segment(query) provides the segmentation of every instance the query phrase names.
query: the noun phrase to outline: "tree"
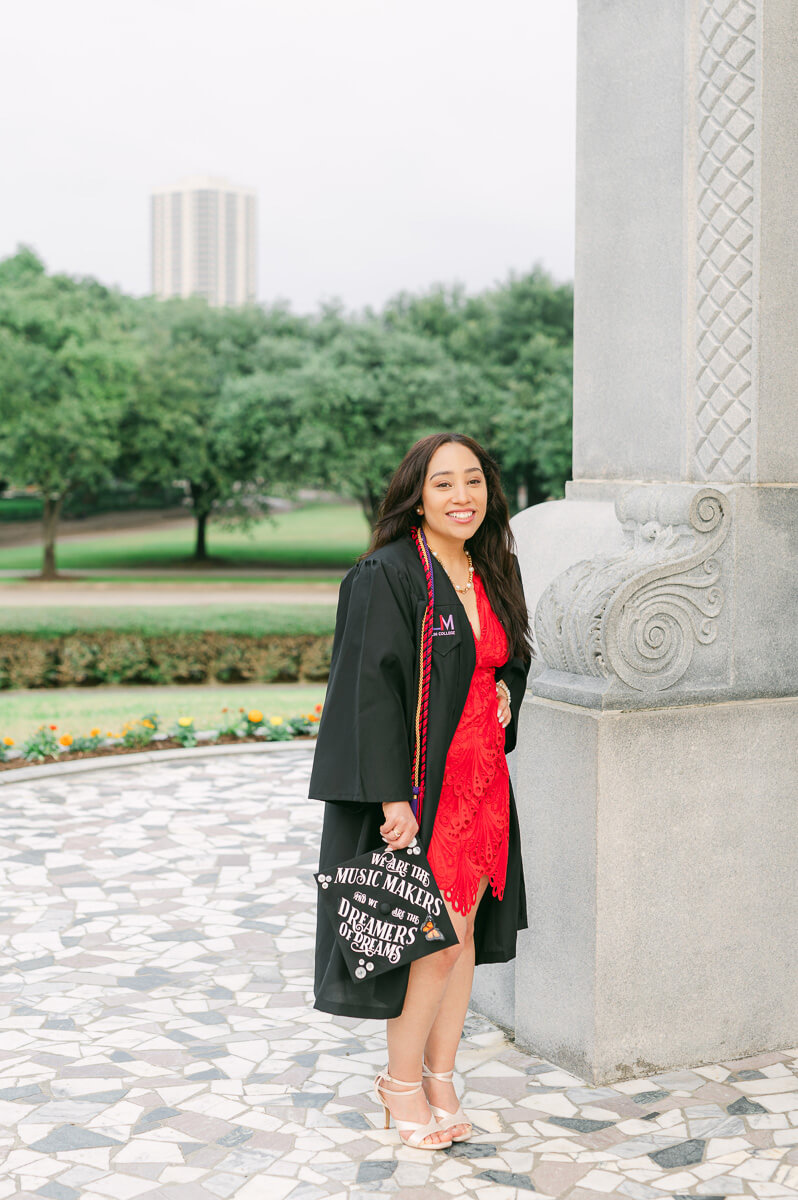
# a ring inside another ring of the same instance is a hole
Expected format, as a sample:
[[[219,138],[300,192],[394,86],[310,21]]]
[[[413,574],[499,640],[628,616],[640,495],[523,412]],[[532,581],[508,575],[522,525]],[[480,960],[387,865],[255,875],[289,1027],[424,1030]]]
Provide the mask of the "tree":
[[[572,435],[572,381],[573,291],[571,284],[557,284],[539,266],[524,276],[511,275],[506,284],[469,298],[461,288],[438,287],[420,296],[401,295],[386,305],[381,318],[389,329],[411,331],[439,342],[456,362],[474,364],[495,389],[483,415],[486,442],[499,461],[506,490],[511,499],[523,487],[529,503],[564,494],[564,484],[571,471]]]
[[[276,375],[303,362],[307,319],[293,316],[284,308],[213,309],[201,300],[177,300],[166,303],[148,302],[143,312],[146,345],[138,395],[122,419],[124,449],[119,468],[125,476],[142,483],[185,482],[196,526],[195,561],[208,560],[207,529],[211,516],[223,516],[226,521],[247,522],[266,507],[265,459],[253,456],[248,412],[231,385],[265,370]]]
[[[67,395],[48,408],[28,408],[19,414],[2,449],[8,473],[19,481],[35,486],[43,501],[43,545],[42,578],[52,579],[57,577],[55,550],[59,522],[64,499],[77,486],[93,487],[110,479],[118,448],[111,413],[88,409],[82,397]]]
[[[56,576],[55,546],[62,505],[67,495],[78,487],[92,487],[111,477],[118,448],[115,425],[135,377],[136,355],[131,336],[130,302],[91,280],[77,280],[62,276],[48,277],[31,251],[23,250],[0,265],[0,412],[3,434],[0,444],[0,475],[18,485],[34,488],[43,499],[43,578]]]
[[[350,322],[326,345],[315,351],[301,367],[277,376],[259,375],[249,381],[250,403],[261,407],[264,415],[260,437],[282,442],[284,472],[357,499],[372,527],[391,473],[412,443],[428,433],[454,427],[483,437],[487,428],[486,413],[500,400],[496,389],[473,364],[456,364],[436,341],[407,332],[387,330],[379,321]]]
[[[45,274],[45,266],[32,248],[24,245],[19,245],[14,255],[0,261],[0,288],[18,286],[22,283],[28,283],[32,280]]]
[[[55,543],[61,507],[68,493],[116,478],[139,484],[183,484],[196,524],[195,560],[208,559],[207,530],[211,517],[245,523],[264,510],[269,492],[316,485],[356,498],[372,526],[390,474],[413,441],[429,432],[454,429],[474,435],[497,457],[510,499],[523,488],[530,502],[561,494],[571,461],[572,288],[555,284],[540,268],[473,297],[458,286],[394,298],[381,313],[347,314],[340,303],[327,304],[314,319],[293,315],[285,305],[214,310],[201,300],[133,301],[90,280],[48,275],[33,251],[23,248],[0,265],[0,476],[37,489],[44,499],[44,573],[55,573]]]

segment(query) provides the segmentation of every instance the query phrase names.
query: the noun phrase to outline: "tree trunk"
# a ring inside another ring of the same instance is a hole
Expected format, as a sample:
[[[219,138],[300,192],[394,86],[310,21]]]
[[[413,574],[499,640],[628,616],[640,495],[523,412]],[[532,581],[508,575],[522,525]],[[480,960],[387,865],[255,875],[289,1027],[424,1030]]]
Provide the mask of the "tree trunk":
[[[48,496],[44,497],[43,518],[43,556],[41,578],[46,579],[57,579],[57,572],[55,556],[55,548],[58,526],[63,500],[63,494],[55,497]]]
[[[206,546],[206,530],[209,513],[205,512],[196,513],[196,537],[194,559],[200,561],[206,561],[208,557]]]
[[[361,497],[361,507],[368,521],[372,533],[376,524],[379,508],[379,498],[367,487]]]
[[[195,540],[194,561],[207,561],[208,557],[206,542],[206,530],[212,504],[208,491],[200,484],[191,482],[189,486],[192,503],[192,513],[196,521],[196,536]]]

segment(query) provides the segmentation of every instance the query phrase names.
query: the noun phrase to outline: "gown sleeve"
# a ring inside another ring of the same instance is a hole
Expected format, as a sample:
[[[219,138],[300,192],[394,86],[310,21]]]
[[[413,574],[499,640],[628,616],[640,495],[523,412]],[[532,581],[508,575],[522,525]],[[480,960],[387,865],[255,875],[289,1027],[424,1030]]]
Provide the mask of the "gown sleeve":
[[[519,714],[526,688],[526,684],[530,663],[519,657],[512,657],[502,666],[495,670],[495,680],[504,680],[510,690],[511,719],[505,728],[505,754],[509,754],[516,747]],[[517,558],[514,558],[515,570],[523,591],[520,568]]]
[[[415,660],[414,603],[402,576],[390,565],[374,558],[362,560],[345,577],[340,591],[328,687],[319,728],[309,788],[309,797],[340,804],[371,804],[410,800]]]

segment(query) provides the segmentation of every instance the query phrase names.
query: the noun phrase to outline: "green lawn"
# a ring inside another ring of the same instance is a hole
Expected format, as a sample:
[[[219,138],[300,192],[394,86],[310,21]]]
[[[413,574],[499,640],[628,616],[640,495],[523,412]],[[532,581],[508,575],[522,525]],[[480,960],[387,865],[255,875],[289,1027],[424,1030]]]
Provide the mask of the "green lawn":
[[[368,525],[359,506],[340,504],[314,504],[259,521],[247,531],[224,529],[213,523],[209,526],[207,544],[211,560],[206,566],[292,569],[325,568],[348,568],[366,548],[369,536]],[[203,566],[194,566],[192,556],[195,536],[193,522],[181,528],[169,530],[151,529],[146,531],[105,533],[78,539],[65,539],[56,547],[58,567],[75,569],[98,568],[112,572],[114,568],[140,568],[152,570],[184,567],[199,574]],[[0,549],[0,568],[35,570],[41,566],[40,546],[12,547]]]
[[[193,717],[197,729],[217,728],[220,720],[229,715],[220,711],[225,706],[233,715],[240,706],[246,709],[258,708],[267,716],[293,716],[310,711],[324,699],[325,684],[241,684],[175,687],[153,686],[19,690],[0,693],[0,737],[12,737],[17,746],[42,724],[57,724],[57,734],[86,735],[94,725],[117,734],[122,724],[151,712],[158,712],[164,726],[171,725],[181,716]]]
[[[84,630],[115,630],[134,631],[144,636],[176,632],[214,632],[262,636],[273,635],[330,634],[334,629],[336,606],[332,603],[313,605],[289,605],[265,604],[255,607],[222,605],[182,606],[63,606],[32,607],[0,606],[0,632],[31,632],[53,637]]]
[[[298,587],[305,584],[316,584],[339,585],[345,572],[343,568],[334,574],[307,575],[300,572],[288,574],[261,574],[253,567],[251,574],[228,575],[198,571],[155,575],[143,574],[108,574],[92,571],[91,576],[75,577],[75,582],[104,583],[177,583],[190,589],[192,585],[215,583],[232,583],[245,588],[251,585],[267,585],[273,583],[291,584]],[[3,589],[32,583],[30,576],[0,578],[0,604],[2,604]]]

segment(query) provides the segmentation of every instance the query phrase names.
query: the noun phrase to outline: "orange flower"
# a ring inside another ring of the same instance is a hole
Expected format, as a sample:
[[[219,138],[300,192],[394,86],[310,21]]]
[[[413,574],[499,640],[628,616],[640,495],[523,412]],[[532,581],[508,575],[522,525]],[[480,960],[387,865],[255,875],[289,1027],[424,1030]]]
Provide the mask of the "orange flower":
[[[6,736],[3,740],[3,744],[10,747],[14,745],[14,739]]]
[[[321,703],[317,703],[314,710],[317,713],[321,713],[323,707]]]
[[[71,746],[73,742],[73,737],[69,734],[63,734],[59,739],[59,744],[65,747]]]
[[[95,727],[90,730],[90,737],[96,737],[100,735],[101,731],[98,727]]]
[[[220,710],[225,713],[228,712],[228,707],[224,707]]]
[[[53,731],[57,729],[57,725],[55,724],[50,724],[49,727]]]
[[[263,719],[263,714],[260,710],[254,709],[248,712],[247,719],[252,723],[259,724]]]

